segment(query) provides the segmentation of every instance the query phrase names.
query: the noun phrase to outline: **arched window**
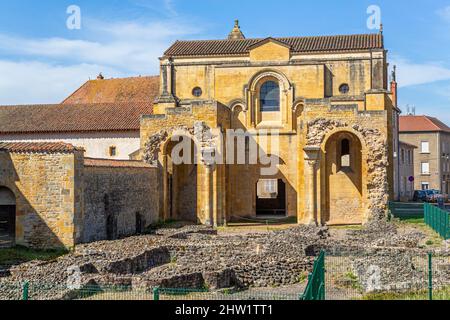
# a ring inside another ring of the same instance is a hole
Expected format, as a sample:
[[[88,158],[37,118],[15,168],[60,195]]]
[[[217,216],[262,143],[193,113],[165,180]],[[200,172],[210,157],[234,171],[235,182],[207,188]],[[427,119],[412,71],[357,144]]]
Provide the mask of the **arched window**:
[[[341,168],[348,168],[351,166],[350,155],[350,141],[347,139],[343,139],[341,142],[341,154],[340,152],[341,160]]]
[[[274,81],[267,81],[261,86],[260,93],[261,112],[275,112],[280,111],[280,89],[278,83]]]

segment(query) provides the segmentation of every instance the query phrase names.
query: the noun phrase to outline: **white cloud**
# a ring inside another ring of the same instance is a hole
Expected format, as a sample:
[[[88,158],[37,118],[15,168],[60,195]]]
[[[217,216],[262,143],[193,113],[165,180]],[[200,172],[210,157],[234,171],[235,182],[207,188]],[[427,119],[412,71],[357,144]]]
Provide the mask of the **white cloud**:
[[[0,104],[25,104],[56,103],[60,102],[90,78],[95,78],[100,69],[106,74],[116,77],[120,77],[124,75],[119,71],[105,66],[89,64],[67,65],[69,66],[55,65],[32,61],[16,62],[0,60],[0,70],[2,71],[0,75]]]
[[[450,22],[450,6],[445,7],[437,11],[437,13],[440,17],[446,21]]]
[[[438,63],[434,63],[432,62],[420,64],[421,63],[414,63],[402,58],[392,58],[391,65],[397,65],[397,80],[399,84],[399,87],[405,87],[430,83],[446,80],[450,80],[450,69]]]
[[[9,54],[56,59],[73,62],[95,64],[102,64],[134,73],[154,73],[158,71],[158,59],[174,40],[180,37],[195,33],[196,30],[179,22],[157,22],[146,24],[139,24],[132,22],[123,22],[111,24],[99,22],[92,22],[86,27],[91,34],[95,35],[96,40],[74,40],[62,38],[55,38],[33,39],[9,36],[0,34],[0,52],[4,52]]]
[[[0,62],[0,104],[43,103],[54,103],[60,101],[90,77],[95,77],[100,71],[107,77],[113,77],[152,74],[159,74],[159,63],[158,59],[174,40],[197,32],[197,30],[179,21],[157,21],[145,24],[130,22],[107,23],[96,21],[85,21],[83,25],[91,39],[80,39],[48,38],[36,39],[0,34]]]
[[[159,14],[163,14],[167,16],[172,17],[178,16],[178,14],[175,8],[175,5],[174,0],[132,0],[131,2],[135,5],[152,11]]]

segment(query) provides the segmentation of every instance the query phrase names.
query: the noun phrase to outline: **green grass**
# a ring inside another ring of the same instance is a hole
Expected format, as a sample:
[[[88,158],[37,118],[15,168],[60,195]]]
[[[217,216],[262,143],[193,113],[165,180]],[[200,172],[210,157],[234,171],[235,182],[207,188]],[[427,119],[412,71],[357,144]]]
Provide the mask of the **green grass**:
[[[398,223],[399,225],[408,226],[418,229],[420,231],[424,232],[427,236],[423,243],[425,246],[432,247],[440,247],[443,243],[443,239],[430,227],[426,224],[424,218],[410,218],[408,219],[404,219],[399,221]]]
[[[27,262],[35,260],[50,261],[68,253],[68,251],[60,249],[58,250],[35,250],[19,246],[5,249],[0,249],[0,264],[14,264]]]
[[[400,219],[401,222],[410,224],[421,225],[426,225],[424,219],[425,218],[403,218],[405,219]]]
[[[363,300],[422,300],[429,300],[428,291],[426,290],[419,290],[421,291],[411,292],[400,293],[390,292],[378,293],[368,294],[363,296]],[[433,300],[450,300],[450,287],[447,287],[440,290],[435,290],[433,293]]]
[[[352,272],[346,272],[348,273],[338,275],[335,279],[333,279],[336,286],[343,288],[357,290],[361,290],[361,285],[360,285],[358,277]]]

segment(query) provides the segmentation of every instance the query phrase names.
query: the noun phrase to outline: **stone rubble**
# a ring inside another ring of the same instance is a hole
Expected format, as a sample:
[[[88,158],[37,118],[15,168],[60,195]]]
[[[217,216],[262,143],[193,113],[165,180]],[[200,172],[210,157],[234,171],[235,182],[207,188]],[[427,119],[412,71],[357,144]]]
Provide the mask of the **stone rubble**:
[[[213,229],[203,226],[188,226],[180,228],[156,230],[153,234],[133,237],[115,241],[105,241],[78,246],[74,252],[51,262],[43,262],[35,261],[12,267],[8,277],[0,278],[0,297],[11,297],[6,287],[26,281],[53,286],[62,290],[54,289],[51,297],[47,291],[39,298],[71,298],[72,290],[64,289],[71,278],[70,270],[80,270],[82,285],[121,285],[148,289],[156,286],[168,288],[202,289],[216,290],[230,287],[241,288],[259,287],[266,288],[293,285],[298,284],[312,270],[315,257],[324,248],[329,255],[356,255],[351,265],[364,286],[367,287],[367,273],[370,266],[375,265],[381,268],[383,275],[382,282],[386,284],[410,282],[418,278],[411,260],[413,256],[425,254],[418,246],[418,240],[425,236],[419,232],[400,235],[394,225],[389,223],[374,223],[363,230],[347,230],[342,238],[333,237],[329,229],[306,226],[297,226],[286,230],[255,234],[219,235]]]

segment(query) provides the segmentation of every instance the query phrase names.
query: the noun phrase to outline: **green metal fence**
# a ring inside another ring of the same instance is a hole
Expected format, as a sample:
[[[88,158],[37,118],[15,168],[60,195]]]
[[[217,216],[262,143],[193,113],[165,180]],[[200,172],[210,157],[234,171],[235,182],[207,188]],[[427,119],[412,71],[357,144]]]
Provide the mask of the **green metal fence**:
[[[284,301],[299,300],[299,294],[294,292],[276,292],[272,290],[255,289],[243,291],[229,290],[214,291],[175,288],[174,289],[154,287],[150,288],[134,288],[131,286],[99,286],[97,285],[87,286],[74,290],[69,290],[64,286],[34,284],[26,282],[21,286],[17,285],[13,285],[9,288],[13,295],[9,297],[9,300],[94,300],[106,301],[104,300],[135,301],[165,301],[169,300],[182,301],[248,301],[253,300]],[[0,290],[5,289],[0,283]],[[0,295],[0,300],[6,299]]]
[[[326,252],[322,251],[317,259],[315,260],[313,272],[309,275],[308,282],[305,292],[301,300],[325,300],[325,253]]]
[[[381,252],[354,253],[350,252],[327,252],[326,259],[326,300],[450,300],[450,256],[443,254],[405,253],[399,250],[388,254]]]
[[[450,212],[447,211],[433,205],[429,204],[425,204],[425,223],[438,233],[442,237],[446,240],[450,239]]]
[[[226,289],[217,291],[184,289],[175,289],[141,286],[139,281],[133,285],[116,286],[94,285],[89,285],[76,289],[68,288],[66,284],[45,284],[32,282],[10,283],[0,280],[0,300],[135,300],[154,301],[175,300],[179,301],[190,300],[198,301],[203,300],[242,300],[341,300],[450,300],[450,255],[446,253],[429,254],[417,252],[408,252],[394,249],[390,252],[373,250],[362,252],[355,250],[321,252],[314,264],[314,268],[304,291],[301,283],[291,287],[269,288],[252,288],[245,290]],[[303,294],[298,293],[303,290]]]
[[[397,218],[402,220],[405,219],[419,219],[424,217],[424,204],[422,203],[409,203],[393,202],[389,202],[389,206],[390,216],[391,217]]]

